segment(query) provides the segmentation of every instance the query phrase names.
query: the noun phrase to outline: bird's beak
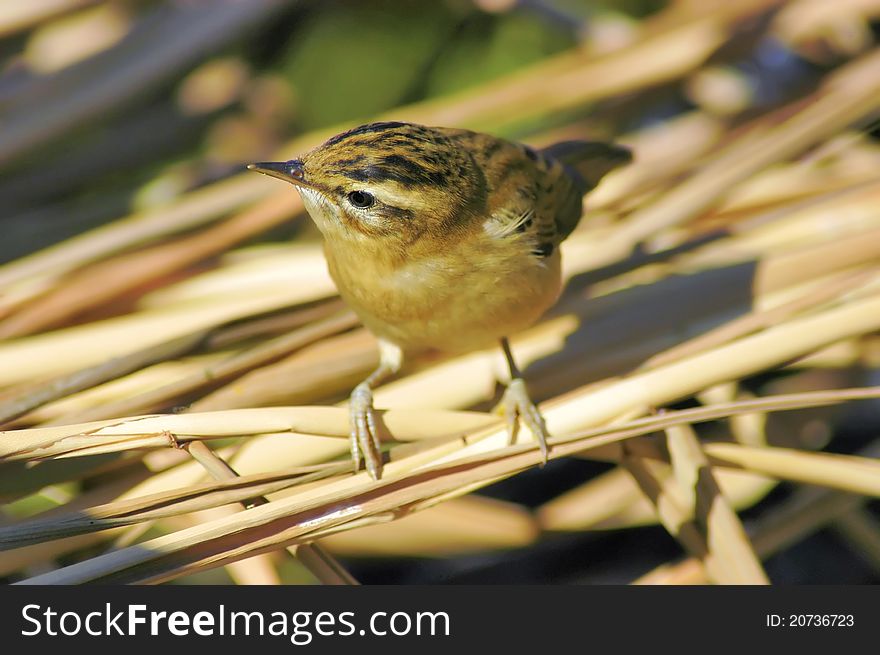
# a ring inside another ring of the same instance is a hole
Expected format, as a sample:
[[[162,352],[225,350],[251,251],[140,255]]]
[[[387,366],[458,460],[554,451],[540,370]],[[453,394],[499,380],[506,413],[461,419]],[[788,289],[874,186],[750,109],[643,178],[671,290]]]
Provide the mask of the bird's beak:
[[[292,160],[285,162],[261,162],[249,164],[247,168],[256,172],[279,179],[298,186],[309,186],[304,179],[303,163],[299,160]]]

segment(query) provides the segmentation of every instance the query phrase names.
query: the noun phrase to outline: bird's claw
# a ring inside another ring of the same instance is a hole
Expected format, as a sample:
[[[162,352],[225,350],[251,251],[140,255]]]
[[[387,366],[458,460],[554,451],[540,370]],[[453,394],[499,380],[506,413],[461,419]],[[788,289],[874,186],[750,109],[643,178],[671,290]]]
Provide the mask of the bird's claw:
[[[518,418],[522,421],[531,431],[538,443],[542,454],[543,463],[547,462],[549,451],[547,441],[549,437],[544,418],[529,397],[524,380],[520,378],[514,378],[508,384],[501,401],[495,410],[503,416],[506,424],[510,444],[515,443],[519,427]]]
[[[350,448],[355,473],[358,472],[362,453],[367,472],[375,480],[379,480],[382,472],[382,459],[378,424],[373,406],[372,392],[369,386],[365,384],[359,384],[353,391],[350,398]]]

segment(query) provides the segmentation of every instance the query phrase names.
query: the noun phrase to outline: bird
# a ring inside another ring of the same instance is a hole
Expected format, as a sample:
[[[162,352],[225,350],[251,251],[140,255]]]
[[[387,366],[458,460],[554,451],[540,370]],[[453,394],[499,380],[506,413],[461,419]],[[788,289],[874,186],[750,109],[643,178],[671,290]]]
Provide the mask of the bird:
[[[331,137],[321,145],[290,161],[249,163],[248,169],[291,183],[300,194],[304,206],[322,234],[327,267],[340,295],[378,341],[380,365],[349,395],[350,449],[355,473],[360,470],[361,458],[371,478],[379,480],[382,473],[382,429],[373,404],[373,388],[399,371],[408,352],[427,350],[461,353],[500,344],[511,376],[497,408],[504,420],[511,443],[516,441],[520,421],[530,430],[547,462],[549,434],[543,417],[529,396],[523,376],[515,362],[508,338],[533,324],[558,300],[562,286],[559,245],[575,229],[582,215],[582,196],[594,188],[606,173],[633,160],[627,147],[600,141],[563,141],[541,149],[481,132],[396,121],[366,123]]]

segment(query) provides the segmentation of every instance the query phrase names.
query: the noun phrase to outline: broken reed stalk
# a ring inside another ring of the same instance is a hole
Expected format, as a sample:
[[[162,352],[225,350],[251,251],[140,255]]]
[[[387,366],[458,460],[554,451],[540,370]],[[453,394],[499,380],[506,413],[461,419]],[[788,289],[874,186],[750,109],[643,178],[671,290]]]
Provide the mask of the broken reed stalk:
[[[692,428],[688,425],[684,424],[666,429],[667,446],[676,481],[687,493],[692,514],[706,546],[706,569],[716,571],[716,581],[734,584],[769,584],[768,579],[736,514],[720,489],[708,460]]]
[[[300,543],[337,530],[346,524],[370,517],[380,519],[384,513],[390,512],[399,517],[404,509],[422,509],[455,494],[471,490],[473,486],[517,472],[538,462],[542,457],[534,445],[509,447],[483,455],[416,470],[400,478],[399,471],[407,468],[394,460],[387,467],[388,479],[375,483],[367,479],[365,474],[340,478],[289,498],[281,498],[266,505],[179,531],[130,548],[105,555],[29,580],[36,583],[72,583],[98,579],[118,582],[149,581],[179,576],[196,569],[222,565],[293,543]],[[647,430],[625,431],[563,441],[554,440],[551,456],[562,457],[656,430],[653,424]],[[220,550],[212,550],[210,543],[222,537],[224,545]],[[880,477],[875,475],[871,478],[876,482]]]
[[[791,498],[756,520],[751,531],[751,540],[762,561],[799,541],[845,514],[864,505],[867,499],[862,495],[841,492],[826,488],[807,487],[796,491]],[[705,569],[697,558],[689,558],[679,562],[661,565],[633,582],[637,584],[703,584],[708,581]],[[877,442],[856,454],[859,459],[875,459],[880,453]]]

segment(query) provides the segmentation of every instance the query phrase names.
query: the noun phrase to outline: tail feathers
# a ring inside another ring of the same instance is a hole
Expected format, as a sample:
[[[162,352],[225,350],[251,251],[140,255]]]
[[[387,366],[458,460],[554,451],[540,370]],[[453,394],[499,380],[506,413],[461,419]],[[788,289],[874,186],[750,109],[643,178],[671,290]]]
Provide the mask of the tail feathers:
[[[632,152],[628,148],[611,143],[587,141],[566,141],[551,145],[543,150],[544,154],[562,163],[582,181],[584,193],[596,187],[601,179],[612,170],[630,163],[633,158]]]

